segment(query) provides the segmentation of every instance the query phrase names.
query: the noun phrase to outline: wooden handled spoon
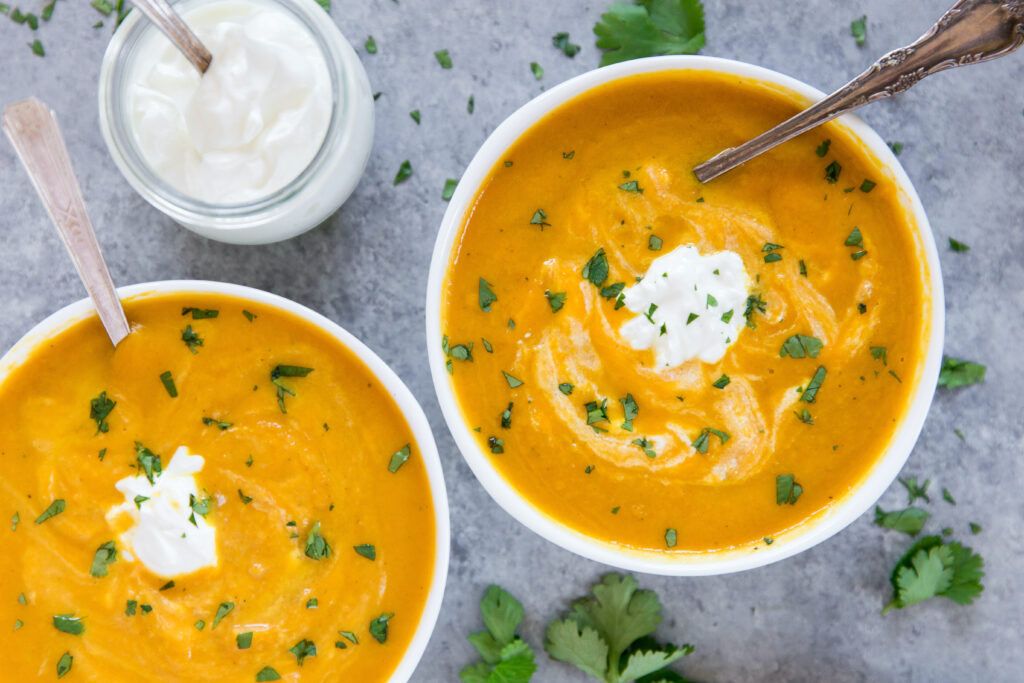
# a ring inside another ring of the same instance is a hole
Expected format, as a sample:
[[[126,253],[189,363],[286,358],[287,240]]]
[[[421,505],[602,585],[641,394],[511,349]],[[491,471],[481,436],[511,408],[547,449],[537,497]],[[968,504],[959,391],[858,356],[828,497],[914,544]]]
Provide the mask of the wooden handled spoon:
[[[959,0],[926,34],[910,45],[891,52],[880,59],[866,71],[829,96],[776,127],[737,147],[728,149],[693,169],[700,182],[707,182],[788,140],[830,120],[871,102],[904,92],[927,76],[950,68],[982,62],[1009,54],[1024,44],[1024,0]]]
[[[130,331],[125,314],[99,247],[69,156],[67,148],[53,112],[41,100],[30,98],[7,105],[3,110],[2,127],[15,149],[72,258],[73,262],[95,305],[101,321],[115,347]]]

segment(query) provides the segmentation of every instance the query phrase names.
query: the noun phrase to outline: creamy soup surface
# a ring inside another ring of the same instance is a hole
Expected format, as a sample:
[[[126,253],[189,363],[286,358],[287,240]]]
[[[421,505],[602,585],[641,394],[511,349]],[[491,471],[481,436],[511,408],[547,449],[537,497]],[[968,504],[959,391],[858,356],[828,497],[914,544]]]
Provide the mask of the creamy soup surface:
[[[485,454],[511,485],[553,520],[595,539],[641,551],[681,553],[757,547],[830,508],[864,479],[891,441],[921,373],[930,305],[921,241],[890,176],[841,125],[830,124],[796,139],[704,186],[691,173],[696,164],[777,124],[805,106],[797,97],[758,82],[705,71],[671,71],[616,80],[568,102],[525,132],[495,165],[471,206],[450,258],[442,295],[443,352],[460,408]]]
[[[114,351],[96,317],[83,320],[40,344],[0,385],[0,506],[11,521],[0,566],[0,623],[4,629],[4,680],[52,679],[62,670],[64,680],[195,682],[273,680],[388,680],[412,639],[431,585],[435,550],[434,509],[426,470],[411,430],[391,396],[361,360],[326,332],[274,306],[213,294],[165,294],[136,298],[125,306],[134,331]]]

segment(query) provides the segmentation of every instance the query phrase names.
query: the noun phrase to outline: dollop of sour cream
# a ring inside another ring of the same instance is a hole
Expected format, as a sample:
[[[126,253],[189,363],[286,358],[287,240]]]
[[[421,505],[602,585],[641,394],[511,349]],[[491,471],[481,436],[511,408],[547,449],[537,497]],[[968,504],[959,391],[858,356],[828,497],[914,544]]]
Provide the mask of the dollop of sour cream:
[[[741,259],[735,252],[725,251],[701,255],[695,246],[683,245],[654,260],[641,281],[623,291],[625,306],[638,315],[621,326],[620,335],[635,349],[654,349],[658,366],[674,367],[695,358],[708,363],[717,362],[737,339],[744,325],[744,310],[748,294],[749,280]]]
[[[173,577],[216,565],[217,558],[214,528],[208,524],[202,515],[193,513],[190,497],[200,498],[195,476],[204,467],[204,459],[198,455],[190,455],[186,447],[180,447],[160,474],[154,472],[152,484],[144,473],[122,479],[114,487],[125,496],[125,503],[113,507],[107,514],[107,519],[113,523],[122,515],[129,515],[133,525],[120,535],[118,546],[125,561],[140,561],[151,571],[161,577]]]
[[[308,166],[322,145],[332,115],[332,87],[325,59],[310,31],[283,9],[263,4],[228,0],[198,7],[185,13],[184,19],[215,57],[203,76],[160,34],[139,49],[140,57],[130,76],[129,94],[133,132],[144,158],[156,174],[185,195],[211,203],[241,203],[265,197],[290,183]]]

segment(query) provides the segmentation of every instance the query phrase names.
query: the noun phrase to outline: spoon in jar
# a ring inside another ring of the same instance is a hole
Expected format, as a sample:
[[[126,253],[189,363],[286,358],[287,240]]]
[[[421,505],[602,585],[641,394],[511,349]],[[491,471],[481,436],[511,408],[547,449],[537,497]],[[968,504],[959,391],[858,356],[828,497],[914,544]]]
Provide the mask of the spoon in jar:
[[[191,64],[198,70],[201,75],[208,69],[213,58],[210,52],[166,0],[132,0],[133,4],[177,47]]]
[[[73,260],[74,264],[92,300],[114,347],[131,332],[123,309],[97,241],[70,159],[67,148],[53,112],[41,100],[30,98],[7,105],[3,111],[2,128],[14,147]]]
[[[1010,53],[1024,44],[1024,0],[959,0],[927,33],[909,46],[895,50],[881,58],[866,71],[832,94],[772,129],[737,147],[728,149],[694,168],[697,178],[704,183],[815,127],[866,104],[904,92],[927,76],[947,69],[994,59]]]

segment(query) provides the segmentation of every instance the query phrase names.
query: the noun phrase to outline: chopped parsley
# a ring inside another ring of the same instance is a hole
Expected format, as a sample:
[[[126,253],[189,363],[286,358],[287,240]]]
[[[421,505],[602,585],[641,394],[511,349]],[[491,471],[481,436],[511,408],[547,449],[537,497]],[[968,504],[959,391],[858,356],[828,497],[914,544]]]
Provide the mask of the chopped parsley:
[[[824,345],[820,340],[815,337],[797,334],[788,338],[783,344],[779,352],[780,357],[803,358],[808,357],[813,358],[817,358]]]
[[[632,420],[637,417],[639,410],[637,403],[630,393],[627,393],[626,397],[619,399],[622,404],[624,412],[624,417],[625,421],[622,423],[621,428],[628,431],[632,431],[633,427]]]
[[[672,54],[696,54],[705,44],[703,7],[700,0],[646,0],[640,4],[617,2],[611,4],[593,29],[597,37],[596,46],[604,51],[600,62],[601,66],[649,56]]]
[[[782,505],[787,504],[791,505],[795,504],[803,492],[802,486],[796,482],[793,474],[779,475],[776,478],[776,499],[777,505]]]
[[[204,630],[206,623],[204,620],[198,620],[194,625],[195,628],[200,631]]]
[[[65,501],[62,499],[55,499],[35,520],[35,524],[42,524],[53,517],[62,513],[65,509]]]
[[[388,467],[388,470],[393,473],[396,473],[409,458],[411,453],[411,444],[407,444],[390,456]]]
[[[356,553],[372,561],[376,559],[376,553],[375,546],[371,544],[361,544],[353,546]]]
[[[393,184],[395,186],[405,181],[414,174],[410,160],[404,160],[400,165],[399,169],[394,179]]]
[[[724,313],[721,317],[721,322],[728,324],[731,320],[735,311],[731,309]]]
[[[109,541],[99,546],[95,553],[90,569],[90,573],[93,577],[100,578],[108,576],[108,565],[117,561],[117,551],[114,541]]]
[[[32,52],[37,56],[44,57],[45,55],[45,50],[43,45],[39,39],[35,39],[30,43],[28,44]],[[52,3],[51,5],[48,7],[52,7]]]
[[[578,54],[581,49],[580,45],[569,43],[569,33],[565,32],[558,32],[552,38],[552,42],[554,47],[562,51],[566,56],[571,58]]]
[[[480,308],[485,312],[490,312],[491,308],[491,304],[498,300],[498,298],[491,288],[493,286],[481,277],[479,278],[478,293],[478,299]]]
[[[730,434],[726,432],[705,426],[701,431],[696,439],[692,442],[691,446],[695,448],[698,453],[705,454],[709,451],[710,437],[713,435],[718,437],[723,446],[730,438]]]
[[[587,425],[593,425],[601,422],[605,422],[609,421],[607,410],[607,399],[605,398],[599,402],[595,400],[584,404],[584,408],[586,413],[586,421]]]
[[[306,604],[306,609],[318,609],[318,598],[314,597],[308,600]]]
[[[143,472],[150,484],[154,484],[154,478],[162,473],[162,465],[160,456],[154,453],[137,440],[135,443],[136,453],[136,458],[138,466]]]
[[[753,319],[754,313],[758,313],[765,314],[767,302],[763,300],[760,293],[748,296],[746,303],[744,314],[746,321],[746,326],[752,329],[756,329],[756,324]]]
[[[925,523],[932,516],[928,512],[920,508],[912,506],[901,510],[886,512],[876,505],[874,523],[879,526],[903,532],[913,536],[918,534],[922,529]]]
[[[817,393],[826,378],[827,372],[824,366],[819,366],[815,372],[807,386],[801,393],[800,400],[804,402],[811,403],[815,403]]]
[[[986,366],[970,361],[944,356],[937,385],[942,388],[956,388],[983,382],[985,377]]]
[[[320,533],[320,521],[315,521],[307,536],[305,544],[305,555],[314,560],[321,560],[330,557],[331,553],[331,549],[327,541]]]
[[[171,398],[176,398],[178,394],[174,380],[170,371],[164,371],[159,377],[163,385]]]
[[[90,404],[90,413],[89,417],[96,422],[97,428],[97,434],[102,433],[107,433],[109,430],[108,417],[116,405],[116,402],[108,398],[104,390],[98,397],[91,399]]]
[[[191,325],[187,325],[181,334],[181,338],[189,350],[193,354],[198,354],[198,347],[204,346],[204,341],[196,332],[192,330]]]
[[[388,632],[388,623],[395,613],[382,613],[380,616],[372,620],[369,625],[369,633],[380,643],[386,643]]]
[[[308,376],[313,370],[313,368],[289,365],[278,365],[271,370],[270,377],[271,383],[276,387],[276,391],[279,407],[282,413],[286,413],[285,402],[285,395],[296,396],[295,392],[283,384],[281,379],[285,377],[294,378],[299,378]]]
[[[544,293],[547,300],[553,313],[557,313],[564,305],[567,296],[567,292],[555,292],[553,293],[548,290]]]

